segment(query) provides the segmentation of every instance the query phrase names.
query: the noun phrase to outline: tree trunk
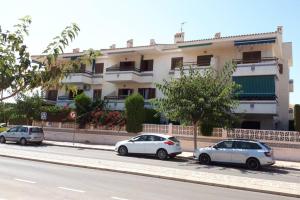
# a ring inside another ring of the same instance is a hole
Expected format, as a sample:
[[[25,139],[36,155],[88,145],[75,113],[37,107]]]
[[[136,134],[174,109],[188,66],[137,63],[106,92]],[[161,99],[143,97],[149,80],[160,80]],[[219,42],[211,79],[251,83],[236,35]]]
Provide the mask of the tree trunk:
[[[193,122],[194,132],[194,150],[198,149],[197,148],[197,133],[198,123],[197,122]]]

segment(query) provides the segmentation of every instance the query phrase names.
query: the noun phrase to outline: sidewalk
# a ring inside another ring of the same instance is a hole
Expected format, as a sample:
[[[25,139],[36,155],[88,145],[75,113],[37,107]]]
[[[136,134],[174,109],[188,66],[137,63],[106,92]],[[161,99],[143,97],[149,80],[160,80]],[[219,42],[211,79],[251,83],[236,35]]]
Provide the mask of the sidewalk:
[[[101,145],[89,144],[77,143],[65,142],[49,141],[45,141],[42,143],[49,145],[59,146],[68,147],[80,148],[97,150],[114,151],[114,146],[110,145]],[[288,168],[300,170],[300,163],[298,162],[279,161],[276,161],[276,164],[272,166],[283,168]],[[182,152],[178,157],[184,158],[188,158],[192,159],[193,155],[193,152]]]
[[[142,164],[138,164],[125,162],[102,160],[91,158],[86,158],[48,153],[44,153],[15,149],[2,148],[0,152],[0,156],[5,157],[22,159],[63,165],[88,168],[123,173],[151,177],[194,183],[228,188],[259,192],[300,198],[300,183],[296,183],[273,180],[267,180],[255,178],[244,177],[212,173],[207,172],[195,171],[165,167],[161,167]]]

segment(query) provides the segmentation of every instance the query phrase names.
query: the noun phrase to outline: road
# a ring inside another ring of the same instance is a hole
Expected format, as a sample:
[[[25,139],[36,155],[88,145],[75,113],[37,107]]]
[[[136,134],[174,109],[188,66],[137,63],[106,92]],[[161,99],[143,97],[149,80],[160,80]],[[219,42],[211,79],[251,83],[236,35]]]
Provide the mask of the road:
[[[267,194],[230,189],[187,183],[132,175],[73,167],[36,162],[18,159],[4,158],[0,158],[0,199],[12,200],[24,200],[28,199],[33,200],[49,199],[53,200],[64,199],[85,199],[118,200],[151,200],[155,199],[164,200],[181,200],[185,199],[194,200],[204,199],[209,200],[228,200],[239,199],[248,200],[252,199],[261,200],[292,200],[296,198],[285,197]]]
[[[256,178],[272,180],[277,180],[289,182],[294,182],[299,183],[300,177],[300,170],[284,169],[273,167],[264,168],[262,171],[252,171],[240,166],[216,165],[205,166],[193,161],[185,159],[175,159],[164,161],[159,160],[152,157],[138,156],[129,156],[123,157],[116,154],[115,152],[98,150],[83,149],[79,148],[62,147],[47,145],[38,146],[38,145],[21,146],[11,143],[7,144],[0,144],[0,151],[2,147],[3,148],[22,149],[22,150],[39,152],[44,153],[50,153],[62,155],[68,155],[80,157],[92,158],[104,160],[108,160],[126,162],[143,164],[168,167],[180,169],[185,169],[195,171],[199,171],[215,173]]]

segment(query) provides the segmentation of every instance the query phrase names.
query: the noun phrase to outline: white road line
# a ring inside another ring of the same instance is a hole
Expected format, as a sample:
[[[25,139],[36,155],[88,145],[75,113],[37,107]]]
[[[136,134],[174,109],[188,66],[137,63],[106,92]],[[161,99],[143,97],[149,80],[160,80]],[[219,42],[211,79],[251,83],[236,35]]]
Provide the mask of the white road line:
[[[60,189],[71,191],[75,192],[84,193],[86,192],[82,190],[80,190],[70,188],[62,187],[57,187]]]
[[[27,183],[35,184],[36,182],[28,180],[15,178],[14,180]]]
[[[111,199],[118,200],[129,200],[125,198],[115,197],[117,196],[112,196]]]

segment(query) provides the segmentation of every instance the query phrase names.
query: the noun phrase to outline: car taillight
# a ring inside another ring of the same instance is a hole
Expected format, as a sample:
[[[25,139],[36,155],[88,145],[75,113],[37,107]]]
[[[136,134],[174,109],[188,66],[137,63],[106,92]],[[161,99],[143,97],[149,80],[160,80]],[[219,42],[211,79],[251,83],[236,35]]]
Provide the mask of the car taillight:
[[[271,157],[271,152],[264,152],[265,156],[270,157]]]
[[[171,141],[165,141],[164,144],[170,145],[174,145],[175,143]]]

